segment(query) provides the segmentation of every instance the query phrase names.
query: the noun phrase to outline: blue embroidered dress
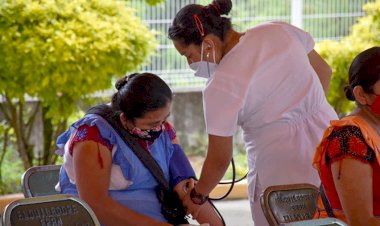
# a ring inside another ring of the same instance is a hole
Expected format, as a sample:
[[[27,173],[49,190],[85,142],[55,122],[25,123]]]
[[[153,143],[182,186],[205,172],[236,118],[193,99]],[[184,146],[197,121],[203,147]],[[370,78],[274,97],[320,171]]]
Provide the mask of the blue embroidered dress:
[[[62,150],[64,157],[64,162],[61,171],[58,189],[63,193],[78,196],[78,192],[76,188],[72,156],[69,149],[70,140],[74,137],[78,128],[84,125],[97,127],[102,138],[108,141],[112,148],[112,165],[110,181],[109,194],[113,199],[117,201],[122,205],[137,212],[144,214],[160,221],[167,221],[161,213],[161,205],[156,195],[156,189],[158,183],[146,167],[141,162],[129,147],[125,143],[117,133],[104,119],[97,115],[93,114],[88,114],[83,118],[71,125],[70,129],[58,137],[57,142],[57,146]],[[151,144],[147,146],[151,155],[157,162],[160,166],[167,180],[173,185],[184,179],[196,176],[189,163],[180,146],[176,144],[172,144],[170,131],[165,129],[157,139]]]

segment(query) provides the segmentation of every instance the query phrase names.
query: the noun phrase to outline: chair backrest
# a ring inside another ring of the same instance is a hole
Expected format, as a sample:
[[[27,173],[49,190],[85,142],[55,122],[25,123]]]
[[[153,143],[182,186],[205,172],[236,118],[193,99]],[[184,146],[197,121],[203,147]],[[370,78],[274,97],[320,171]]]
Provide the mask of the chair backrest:
[[[271,186],[265,189],[261,196],[260,200],[262,209],[266,218],[271,226],[277,226],[283,223],[285,223],[306,220],[312,219],[314,214],[317,207],[318,198],[319,190],[316,186],[309,184],[291,184],[287,185],[283,185]]]
[[[316,219],[300,221],[287,223],[280,224],[280,226],[346,226],[348,225],[344,222],[338,219],[334,218],[322,218],[320,219]]]
[[[41,226],[45,225],[58,226],[70,226],[74,225],[83,226],[100,226],[100,224],[91,208],[82,200],[78,198],[63,194],[58,195],[52,195],[48,196],[27,198],[11,202],[5,209],[3,214],[2,221],[2,226]]]
[[[33,197],[51,195],[60,193],[55,190],[55,186],[59,180],[60,165],[44,165],[42,166],[35,166],[30,168],[26,170],[22,176],[21,181],[22,189],[23,193],[26,198]]]

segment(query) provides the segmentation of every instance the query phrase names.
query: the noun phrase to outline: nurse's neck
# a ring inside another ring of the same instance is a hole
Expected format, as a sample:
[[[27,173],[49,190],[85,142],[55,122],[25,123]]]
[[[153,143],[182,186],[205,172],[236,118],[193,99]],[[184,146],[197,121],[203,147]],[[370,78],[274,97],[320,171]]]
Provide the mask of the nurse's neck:
[[[230,29],[226,34],[225,40],[224,40],[223,44],[223,48],[222,57],[226,55],[239,41],[240,37],[244,35],[246,33],[241,33],[237,32],[232,29]]]

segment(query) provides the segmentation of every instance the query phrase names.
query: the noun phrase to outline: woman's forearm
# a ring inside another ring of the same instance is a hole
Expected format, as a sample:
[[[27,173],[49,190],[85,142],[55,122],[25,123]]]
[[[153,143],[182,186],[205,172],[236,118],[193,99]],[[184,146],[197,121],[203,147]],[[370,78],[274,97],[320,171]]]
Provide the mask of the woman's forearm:
[[[171,224],[166,223],[157,221],[145,215],[138,213],[127,208],[121,205],[111,198],[109,197],[102,198],[91,201],[90,200],[86,201],[90,206],[93,210],[101,223],[108,226],[128,225],[135,226],[141,225],[164,226],[170,226]]]

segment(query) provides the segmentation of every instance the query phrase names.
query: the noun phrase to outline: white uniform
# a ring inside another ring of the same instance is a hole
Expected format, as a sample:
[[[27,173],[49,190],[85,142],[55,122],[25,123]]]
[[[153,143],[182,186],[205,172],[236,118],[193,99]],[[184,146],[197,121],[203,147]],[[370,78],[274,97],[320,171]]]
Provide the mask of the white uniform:
[[[208,81],[203,92],[205,119],[208,134],[223,136],[234,136],[238,126],[242,128],[248,156],[249,174],[248,173],[249,195],[253,217],[256,226],[268,225],[262,213],[259,202],[260,193],[267,187],[273,185],[299,183],[309,183],[319,186],[320,182],[317,172],[311,165],[315,149],[331,119],[337,119],[337,115],[327,101],[322,86],[316,73],[310,64],[308,58],[308,53],[314,49],[314,41],[309,34],[291,25],[281,22],[270,22],[261,24],[249,30],[241,37],[239,42],[228,54],[224,56],[215,72]]]

